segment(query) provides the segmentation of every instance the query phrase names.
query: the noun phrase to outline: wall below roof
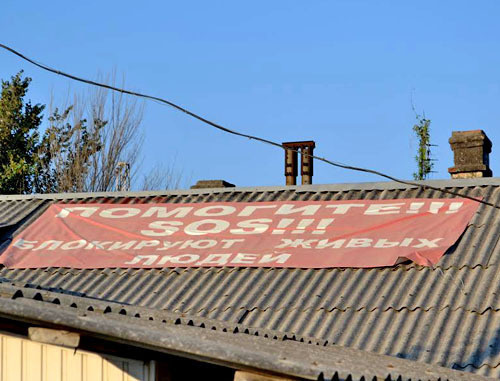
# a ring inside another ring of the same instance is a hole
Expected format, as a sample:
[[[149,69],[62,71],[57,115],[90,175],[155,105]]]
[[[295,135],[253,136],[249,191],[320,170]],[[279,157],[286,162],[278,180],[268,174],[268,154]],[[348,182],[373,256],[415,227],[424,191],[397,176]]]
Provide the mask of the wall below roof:
[[[143,349],[83,334],[77,348],[66,348],[62,346],[33,341],[27,337],[27,333],[32,324],[13,320],[0,318],[0,381],[17,381],[21,380],[36,381],[116,381],[161,381],[206,380],[233,381],[235,371],[231,368]]]
[[[106,355],[70,348],[35,342],[3,331],[0,335],[0,380],[27,380],[34,381],[39,380],[82,381],[86,380],[119,381],[125,380],[136,381],[155,381],[155,361],[143,361],[120,357]]]

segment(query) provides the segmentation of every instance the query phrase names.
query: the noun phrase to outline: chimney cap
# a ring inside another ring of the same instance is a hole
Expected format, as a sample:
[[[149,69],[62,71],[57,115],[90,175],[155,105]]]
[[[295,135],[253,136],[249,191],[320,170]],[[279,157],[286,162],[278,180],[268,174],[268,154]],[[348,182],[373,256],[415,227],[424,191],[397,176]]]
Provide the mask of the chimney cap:
[[[489,153],[491,152],[492,143],[483,130],[477,129],[479,130],[457,131],[453,131],[451,136],[449,142],[453,149],[458,147],[463,148],[468,148],[478,146],[484,146],[485,150]]]
[[[315,148],[315,142],[311,140],[309,141],[300,141],[288,142],[284,142],[281,144],[285,147],[291,148],[295,148],[310,147]]]
[[[224,188],[235,187],[235,185],[224,180],[199,180],[195,185],[191,186],[191,189],[195,189],[214,188]]]

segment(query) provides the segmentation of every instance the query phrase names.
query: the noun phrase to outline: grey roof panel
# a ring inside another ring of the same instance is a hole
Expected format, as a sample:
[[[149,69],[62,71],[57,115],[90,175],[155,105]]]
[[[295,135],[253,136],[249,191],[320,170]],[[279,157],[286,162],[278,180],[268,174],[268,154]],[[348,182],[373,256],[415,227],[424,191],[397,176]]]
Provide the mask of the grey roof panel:
[[[135,314],[135,307],[122,306],[77,296],[62,295],[48,291],[41,291],[0,284],[0,317],[19,320],[25,322],[76,330],[82,334],[106,339],[139,347],[218,364],[237,369],[263,372],[312,380],[409,380],[454,380],[486,380],[485,377],[416,362],[389,357],[336,345],[326,345],[281,335],[273,336],[273,332],[255,332],[233,324],[234,330],[203,323],[199,325],[172,314],[168,316],[150,316],[146,310]]]
[[[328,312],[324,310],[303,312],[284,310],[276,311],[255,309],[246,316],[244,324],[251,326],[264,326],[271,330],[294,333],[300,336],[320,337],[330,343],[403,358],[435,364],[456,369],[470,368],[481,374],[499,376],[498,367],[500,363],[500,312],[489,310],[479,314],[461,309],[453,310],[448,308],[441,310],[403,309],[399,311],[395,310],[357,311],[353,310]]]
[[[234,268],[141,270],[135,269],[81,270],[62,269],[0,270],[0,276],[17,282],[34,284],[49,288],[58,288],[83,293],[92,297],[155,308],[187,312],[213,311],[222,313],[227,309],[271,309],[277,311],[282,309],[306,311],[311,310],[348,310],[427,309],[461,308],[471,311],[481,313],[488,309],[500,309],[500,276],[497,264],[484,268],[480,266],[444,269],[437,268],[377,269],[333,269],[325,270]]]
[[[4,200],[0,199],[0,228],[14,225],[18,223],[27,217],[43,204],[45,202],[42,200],[31,200],[27,199],[21,200]]]

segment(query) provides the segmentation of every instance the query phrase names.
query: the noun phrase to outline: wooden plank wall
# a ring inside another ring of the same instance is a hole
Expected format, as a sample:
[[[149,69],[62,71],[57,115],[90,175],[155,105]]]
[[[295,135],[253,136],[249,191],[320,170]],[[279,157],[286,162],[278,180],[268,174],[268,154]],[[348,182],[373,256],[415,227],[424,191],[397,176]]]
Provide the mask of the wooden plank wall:
[[[155,381],[155,366],[154,361],[147,362],[84,351],[77,349],[35,342],[24,338],[0,333],[0,381],[109,381]]]

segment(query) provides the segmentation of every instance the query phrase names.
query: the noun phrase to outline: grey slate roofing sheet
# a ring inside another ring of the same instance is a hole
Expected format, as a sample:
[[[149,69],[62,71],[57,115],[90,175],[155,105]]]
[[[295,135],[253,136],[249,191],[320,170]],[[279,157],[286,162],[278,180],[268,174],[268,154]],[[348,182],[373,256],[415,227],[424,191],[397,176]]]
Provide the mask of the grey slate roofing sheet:
[[[153,350],[223,365],[236,369],[265,372],[303,379],[323,381],[328,380],[336,381],[419,380],[481,381],[487,378],[473,374],[366,352],[344,347],[311,341],[307,338],[289,337],[280,333],[263,330],[250,330],[240,325],[233,325],[230,329],[219,322],[206,319],[201,323],[195,319],[170,313],[90,299],[84,297],[9,285],[0,281],[0,317],[19,320],[26,323],[75,330],[83,334]]]
[[[261,329],[268,329],[388,355],[411,359],[500,378],[500,294],[499,210],[482,205],[459,241],[433,269],[410,264],[378,269],[321,269],[203,268],[193,269],[171,268],[149,270],[137,269],[108,269],[82,270],[57,268],[18,270],[0,269],[0,277],[23,284],[37,285],[54,291],[69,292],[93,298],[183,314]],[[15,216],[16,225],[3,227],[2,239],[5,246],[10,237],[43,212],[53,200],[78,203],[99,202],[109,203],[194,202],[301,200],[325,200],[431,198],[451,197],[442,193],[388,182],[381,183],[293,187],[245,188],[128,194],[97,194],[26,196],[6,196],[0,199],[0,223],[11,224],[10,216]],[[475,196],[500,204],[500,179],[477,180],[432,181],[431,184]]]

